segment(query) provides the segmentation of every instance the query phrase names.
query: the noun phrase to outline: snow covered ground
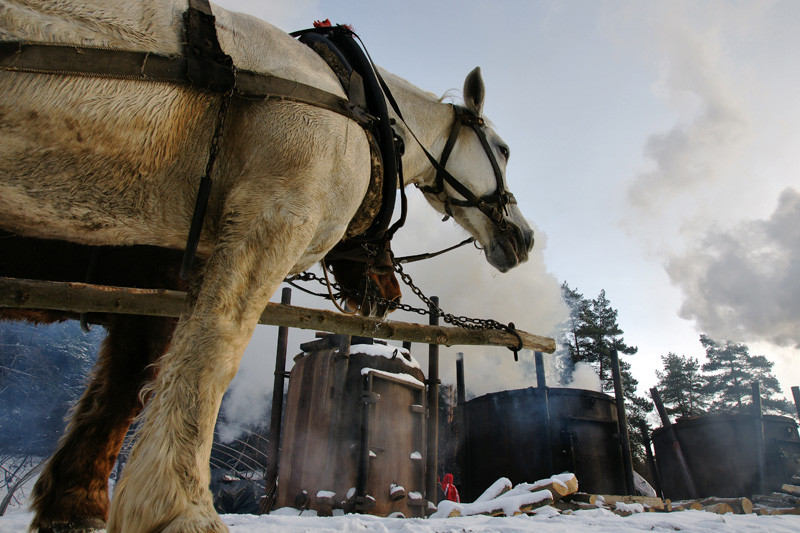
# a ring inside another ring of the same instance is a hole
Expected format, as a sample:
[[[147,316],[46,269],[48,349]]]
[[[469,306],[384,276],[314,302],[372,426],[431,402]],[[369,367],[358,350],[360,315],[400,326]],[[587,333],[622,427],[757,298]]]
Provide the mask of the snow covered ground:
[[[414,533],[515,533],[519,532],[556,533],[630,533],[644,531],[667,532],[682,531],[696,533],[800,533],[800,516],[719,515],[701,511],[688,511],[668,513],[643,513],[621,517],[603,509],[576,512],[571,515],[560,515],[552,508],[544,507],[534,516],[523,515],[506,518],[496,518],[481,516],[435,519],[404,519],[382,518],[365,515],[349,515],[334,517],[223,515],[222,519],[230,528],[231,533],[329,533],[338,532]],[[31,518],[31,513],[17,511],[0,518],[0,533],[23,533]]]

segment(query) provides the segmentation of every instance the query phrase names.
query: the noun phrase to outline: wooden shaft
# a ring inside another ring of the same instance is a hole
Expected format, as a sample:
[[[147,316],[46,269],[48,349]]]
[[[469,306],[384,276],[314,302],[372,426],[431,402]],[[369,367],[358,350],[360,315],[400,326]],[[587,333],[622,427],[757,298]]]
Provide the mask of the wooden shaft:
[[[649,429],[647,425],[644,421],[640,421],[640,428],[643,438],[643,444],[645,448],[646,456],[648,464],[654,483],[654,488],[659,497],[663,499],[664,495],[661,486],[654,455],[652,451],[650,435]]]
[[[278,331],[271,411],[270,429],[265,482],[265,497],[261,502],[259,509],[259,514],[265,514],[270,512],[276,495],[280,448],[281,426],[284,395],[286,358],[288,347],[288,327],[282,325]],[[291,288],[284,288],[282,292],[281,303],[287,305],[291,303]]]
[[[624,392],[622,388],[620,367],[617,349],[612,349],[611,354],[611,367],[614,385],[618,418],[620,441],[627,494],[631,495],[635,494],[635,490],[630,442],[624,399]]]
[[[669,439],[679,466],[683,480],[689,492],[691,498],[697,498],[699,493],[681,446],[674,429],[666,412],[666,410],[657,388],[653,387],[650,391],[657,410],[661,418],[663,426],[667,431]]]
[[[107,313],[178,317],[183,310],[186,293],[178,291],[124,288],[72,283],[16,279],[0,277],[0,308],[27,309],[44,309],[84,313]],[[261,317],[260,323],[358,336],[450,346],[455,345],[477,345],[515,347],[518,343],[516,336],[502,330],[473,330],[455,327],[434,326],[340,314],[336,312],[269,303]],[[516,330],[523,341],[523,348],[551,353],[555,351],[554,339]]]

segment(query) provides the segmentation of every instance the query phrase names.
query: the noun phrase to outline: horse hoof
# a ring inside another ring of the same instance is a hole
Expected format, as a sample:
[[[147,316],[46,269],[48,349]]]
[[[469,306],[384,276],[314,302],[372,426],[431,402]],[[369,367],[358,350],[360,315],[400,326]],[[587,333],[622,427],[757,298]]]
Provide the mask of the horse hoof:
[[[82,518],[63,522],[54,522],[46,526],[41,526],[33,531],[40,533],[98,533],[106,530],[106,522],[98,518]]]

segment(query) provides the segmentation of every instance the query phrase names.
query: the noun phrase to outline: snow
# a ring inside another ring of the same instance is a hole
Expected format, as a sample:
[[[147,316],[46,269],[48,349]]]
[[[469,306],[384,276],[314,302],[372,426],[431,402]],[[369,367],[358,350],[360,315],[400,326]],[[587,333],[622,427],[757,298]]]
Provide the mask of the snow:
[[[640,513],[645,512],[644,504],[636,503],[628,504],[621,502],[616,502],[615,507],[616,510],[625,512],[636,513]]]
[[[511,489],[512,485],[511,481],[507,478],[503,477],[494,482],[487,490],[476,499],[474,503],[478,503],[493,500],[505,491]]]
[[[419,362],[404,348],[389,345],[375,344],[370,345],[366,344],[355,344],[350,347],[350,354],[359,353],[372,356],[378,356],[390,359],[396,359],[401,361],[411,368],[421,369]]]
[[[361,369],[361,375],[365,375],[372,373],[376,375],[390,378],[415,385],[424,389],[424,384],[419,380],[408,374],[386,372],[372,368],[366,367]]]
[[[242,515],[223,515],[222,519],[232,533],[325,533],[348,532],[413,533],[456,533],[466,531],[473,533],[533,533],[545,531],[549,533],[622,533],[683,531],[689,533],[797,533],[800,529],[800,516],[719,515],[701,511],[688,511],[668,513],[638,513],[624,518],[604,509],[577,511],[570,515],[560,515],[552,507],[544,507],[534,516],[497,517],[479,516],[429,519],[402,518],[383,518],[367,515],[352,514],[330,517],[298,516],[296,511],[290,516],[275,512],[264,516]],[[16,512],[0,518],[0,533],[24,533],[33,515],[26,512]]]
[[[422,458],[422,456],[420,452],[419,451],[415,451],[410,454],[410,459],[413,460],[421,460]]]
[[[321,490],[317,492],[316,497],[319,498],[334,498],[335,496],[335,492],[329,491]]]
[[[439,503],[437,512],[432,515],[430,519],[445,518],[456,512],[463,516],[470,516],[482,513],[489,513],[498,509],[502,509],[504,514],[508,516],[513,516],[520,512],[521,507],[550,499],[552,497],[550,492],[546,490],[531,492],[524,490],[517,493],[515,488],[491,500],[472,503],[466,503],[462,504],[450,501],[443,501]]]

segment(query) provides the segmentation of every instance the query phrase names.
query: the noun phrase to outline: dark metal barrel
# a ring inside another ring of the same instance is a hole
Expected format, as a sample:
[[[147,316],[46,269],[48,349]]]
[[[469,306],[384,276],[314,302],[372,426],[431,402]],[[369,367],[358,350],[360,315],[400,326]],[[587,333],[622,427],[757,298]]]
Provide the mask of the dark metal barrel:
[[[731,497],[750,496],[763,490],[759,485],[759,443],[753,427],[753,417],[749,415],[718,414],[679,420],[671,426],[678,440],[695,482],[699,497]],[[795,474],[800,463],[800,437],[797,430],[797,425],[791,418],[766,414],[763,418],[766,469],[764,483],[767,492],[779,488]],[[689,499],[689,492],[679,471],[667,428],[660,428],[653,431],[652,437],[661,484],[665,497],[673,499]]]
[[[609,494],[623,494],[626,488],[617,425],[617,410],[613,398],[603,393],[579,389],[549,388],[528,388],[487,394],[466,403],[467,432],[465,449],[469,475],[464,483],[462,501],[472,501],[500,477],[507,477],[514,483],[536,481],[564,471],[574,472],[580,481],[581,491]]]

